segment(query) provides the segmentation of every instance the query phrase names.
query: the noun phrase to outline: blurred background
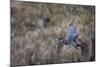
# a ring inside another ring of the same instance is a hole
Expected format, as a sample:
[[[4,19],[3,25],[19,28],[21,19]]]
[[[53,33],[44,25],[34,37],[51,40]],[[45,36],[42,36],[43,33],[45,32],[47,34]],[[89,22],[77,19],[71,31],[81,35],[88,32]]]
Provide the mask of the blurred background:
[[[92,41],[91,36],[93,31],[95,34],[95,8],[96,7],[87,5],[88,6],[66,4],[48,3],[29,2],[13,1],[11,1],[11,65],[29,65],[34,64],[32,65],[43,64],[63,63],[80,62],[85,62],[93,60],[94,62],[95,58],[95,43],[92,43]],[[57,38],[62,37],[64,38],[68,36],[66,34],[69,32],[67,31],[68,27],[71,22],[72,22],[77,26],[79,33],[79,38],[81,41],[82,48],[77,49],[72,46],[68,47],[65,47],[70,45],[63,45],[63,43],[59,43],[57,39]],[[92,60],[91,58],[92,56]]]

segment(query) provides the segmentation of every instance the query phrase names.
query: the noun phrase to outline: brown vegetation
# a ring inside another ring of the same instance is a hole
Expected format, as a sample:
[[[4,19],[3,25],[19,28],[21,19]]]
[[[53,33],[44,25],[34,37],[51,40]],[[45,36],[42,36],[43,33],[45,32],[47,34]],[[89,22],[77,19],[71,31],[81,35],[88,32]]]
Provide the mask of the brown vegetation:
[[[11,2],[11,65],[21,65],[38,64],[42,64],[61,63],[77,62],[82,61],[90,61],[91,52],[90,48],[91,44],[91,32],[95,27],[95,23],[94,25],[95,20],[94,15],[95,17],[95,8],[92,6],[71,5],[58,4],[42,3],[25,2],[21,2],[13,1],[15,2]],[[64,45],[56,40],[59,37],[67,37],[66,33],[69,23],[72,23],[70,22],[74,22],[78,29],[80,35],[79,38],[81,41],[82,48],[78,48],[78,49],[75,48],[71,45]]]

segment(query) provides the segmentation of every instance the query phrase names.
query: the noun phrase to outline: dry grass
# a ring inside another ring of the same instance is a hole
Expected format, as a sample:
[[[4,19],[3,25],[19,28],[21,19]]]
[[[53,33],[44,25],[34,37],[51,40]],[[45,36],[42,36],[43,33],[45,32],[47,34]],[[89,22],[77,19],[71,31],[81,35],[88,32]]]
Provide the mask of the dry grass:
[[[90,37],[92,28],[94,28],[94,20],[95,22],[94,15],[94,7],[92,6],[88,6],[72,5],[54,4],[37,3],[25,2],[11,2],[11,65],[21,65],[38,64],[42,64],[61,63],[77,62],[82,61],[89,61],[90,57],[89,52],[90,41],[91,39]],[[77,27],[80,34],[79,38],[82,40],[83,49],[79,48],[79,49],[74,48],[72,45],[68,45],[66,46],[62,44],[59,43],[56,39],[59,37],[65,37],[66,35],[66,31],[70,22],[74,22]]]

